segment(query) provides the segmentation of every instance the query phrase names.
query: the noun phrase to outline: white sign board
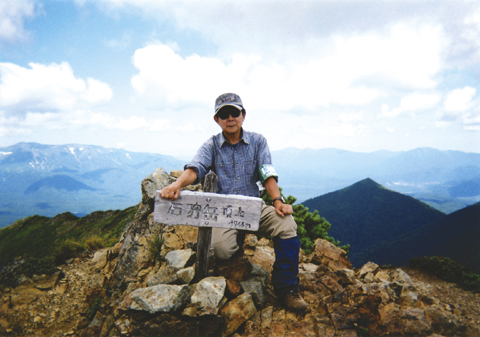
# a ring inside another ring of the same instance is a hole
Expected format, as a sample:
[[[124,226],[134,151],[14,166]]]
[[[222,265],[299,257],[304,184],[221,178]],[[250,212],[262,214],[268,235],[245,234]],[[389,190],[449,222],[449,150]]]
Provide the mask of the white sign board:
[[[170,225],[186,225],[200,227],[215,227],[254,231],[258,231],[263,202],[261,198],[243,196],[239,195],[226,195],[213,193],[181,191],[179,198],[175,200],[165,199],[159,196],[159,191],[157,191],[155,199],[154,214],[154,221]]]

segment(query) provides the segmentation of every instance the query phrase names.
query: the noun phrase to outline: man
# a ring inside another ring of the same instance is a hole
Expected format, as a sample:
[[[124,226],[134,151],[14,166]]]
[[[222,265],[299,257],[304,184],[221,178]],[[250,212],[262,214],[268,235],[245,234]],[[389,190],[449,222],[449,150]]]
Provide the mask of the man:
[[[218,177],[218,193],[225,194],[233,194],[260,197],[260,182],[273,200],[273,206],[263,206],[258,234],[271,236],[274,242],[275,260],[272,273],[272,284],[279,299],[289,308],[293,310],[303,310],[308,306],[300,295],[298,289],[298,271],[300,243],[296,231],[297,226],[292,216],[293,210],[292,206],[283,202],[277,183],[278,178],[272,165],[270,152],[265,138],[259,134],[243,130],[242,126],[246,116],[246,112],[239,96],[232,93],[226,93],[216,98],[214,120],[221,127],[222,132],[212,137],[202,145],[191,162],[186,164],[182,175],[174,182],[160,191],[160,197],[171,199],[178,199],[181,188],[193,183],[197,183],[211,170],[215,172]],[[224,261],[241,253],[245,232],[234,229],[212,228],[212,246],[217,258]]]

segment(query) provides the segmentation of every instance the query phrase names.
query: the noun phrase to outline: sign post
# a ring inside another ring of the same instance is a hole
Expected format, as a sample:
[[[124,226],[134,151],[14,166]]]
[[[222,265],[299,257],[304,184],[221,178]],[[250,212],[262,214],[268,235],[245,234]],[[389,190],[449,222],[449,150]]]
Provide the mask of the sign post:
[[[241,230],[258,231],[263,202],[261,198],[250,197],[238,195],[230,195],[216,194],[218,178],[215,173],[210,172],[205,176],[204,189],[205,192],[200,192],[182,191],[178,199],[174,200],[161,198],[157,192],[155,199],[154,216],[154,220],[168,225],[186,225],[199,227],[197,246],[196,279],[199,280],[207,276],[208,268],[208,256],[211,239],[212,227],[229,228]]]

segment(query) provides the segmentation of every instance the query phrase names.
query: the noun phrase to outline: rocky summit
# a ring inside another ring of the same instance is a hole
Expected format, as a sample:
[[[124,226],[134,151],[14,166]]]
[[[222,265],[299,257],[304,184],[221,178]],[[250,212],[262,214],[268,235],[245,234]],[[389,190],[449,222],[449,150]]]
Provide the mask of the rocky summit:
[[[382,268],[370,261],[359,269],[353,269],[344,251],[324,240],[318,239],[311,253],[300,255],[300,290],[309,307],[303,312],[293,312],[283,308],[272,291],[270,276],[274,259],[272,244],[268,239],[248,234],[245,241],[243,256],[227,264],[218,264],[211,255],[209,275],[200,281],[195,278],[195,263],[197,228],[185,226],[167,226],[152,220],[155,191],[172,182],[181,172],[173,172],[169,175],[161,168],[142,181],[142,199],[134,220],[127,225],[115,246],[69,260],[53,276],[35,275],[31,278],[19,277],[16,286],[2,289],[0,301],[0,336],[98,336],[105,337],[128,336],[325,336],[480,336],[480,295],[464,291],[452,284],[441,281],[415,270],[406,268]],[[188,187],[194,190],[201,190],[201,185]]]

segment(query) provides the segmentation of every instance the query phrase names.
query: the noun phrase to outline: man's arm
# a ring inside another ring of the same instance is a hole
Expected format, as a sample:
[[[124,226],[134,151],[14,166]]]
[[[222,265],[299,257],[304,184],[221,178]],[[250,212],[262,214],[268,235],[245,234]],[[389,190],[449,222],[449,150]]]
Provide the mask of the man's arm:
[[[264,182],[264,186],[271,198],[274,199],[281,196],[281,194],[276,181],[274,177],[270,177]],[[280,200],[276,200],[274,204],[275,209],[277,214],[282,217],[289,214],[293,214],[293,209],[292,205],[286,204],[285,204]]]
[[[191,184],[197,179],[197,174],[194,169],[187,168],[180,176],[176,181],[169,185],[163,188],[159,193],[162,198],[170,199],[174,200],[178,198],[180,193],[181,189],[182,188]]]

